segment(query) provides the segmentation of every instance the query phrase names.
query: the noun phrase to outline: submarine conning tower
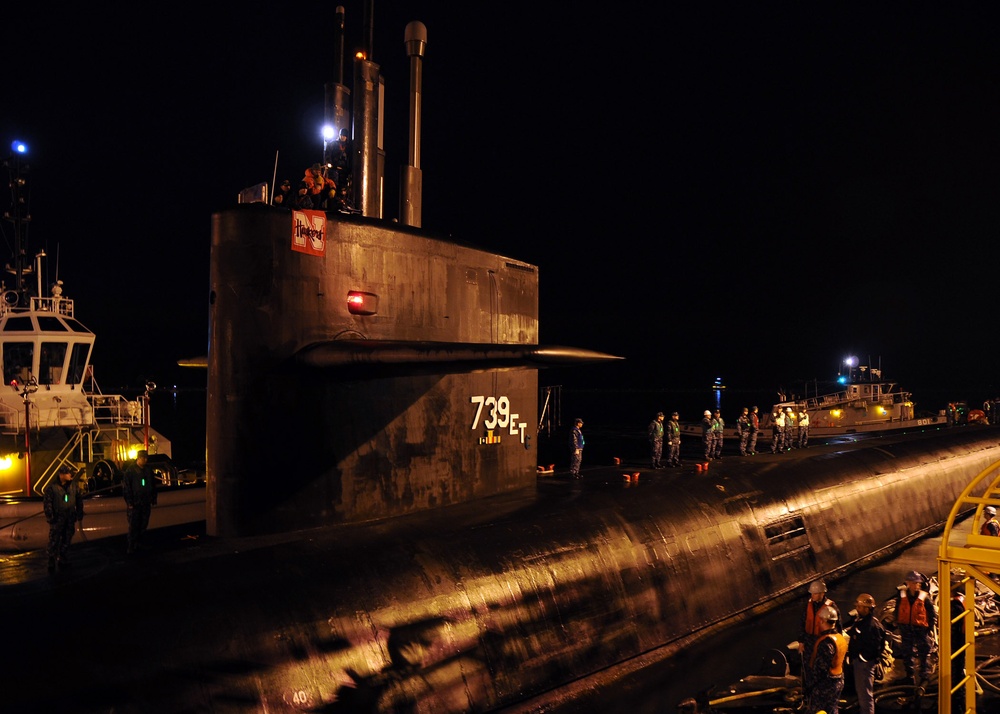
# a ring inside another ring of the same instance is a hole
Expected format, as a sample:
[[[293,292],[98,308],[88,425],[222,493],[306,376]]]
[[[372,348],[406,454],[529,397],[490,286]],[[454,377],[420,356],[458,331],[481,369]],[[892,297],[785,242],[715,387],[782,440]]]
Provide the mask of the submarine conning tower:
[[[538,269],[534,265],[378,217],[376,187],[383,183],[373,137],[378,136],[378,66],[364,57],[355,61],[353,173],[361,172],[360,213],[279,208],[256,202],[236,206],[213,215],[210,282],[207,426],[207,531],[214,536],[244,536],[383,519],[488,497],[535,485],[539,366],[621,359],[579,348],[539,346]],[[403,180],[416,188],[404,196],[411,221],[419,221],[419,77],[426,32],[421,23],[408,24],[404,44],[411,61],[410,164]],[[326,110],[340,117],[330,100],[349,95],[338,83],[326,87]]]
[[[536,369],[490,369],[491,348],[538,346],[538,271],[533,265],[425,235],[417,230],[358,216],[326,215],[322,254],[301,252],[292,247],[298,233],[291,211],[248,203],[213,215],[207,430],[207,528],[211,535],[234,536],[295,530],[326,524],[367,521],[463,502],[531,485],[536,481],[535,422],[538,395]],[[341,355],[340,360],[305,358],[318,352]]]

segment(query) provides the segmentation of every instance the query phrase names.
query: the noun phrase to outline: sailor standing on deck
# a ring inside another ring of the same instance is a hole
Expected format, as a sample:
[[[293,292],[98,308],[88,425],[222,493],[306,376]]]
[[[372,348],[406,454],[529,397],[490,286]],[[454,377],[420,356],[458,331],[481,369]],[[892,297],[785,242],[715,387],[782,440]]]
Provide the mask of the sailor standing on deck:
[[[710,461],[714,452],[714,439],[712,413],[708,410],[704,410],[703,417],[701,424],[704,450],[704,461]]]
[[[926,591],[920,589],[924,578],[918,571],[910,571],[905,577],[906,587],[900,589],[895,600],[895,608],[891,618],[901,634],[901,650],[907,677],[912,679],[914,684],[919,684],[926,679],[930,672],[930,653],[936,631],[936,611],[932,600]]]
[[[803,688],[807,693],[813,684],[810,678],[810,668],[806,666],[809,657],[823,629],[825,623],[820,620],[819,613],[823,608],[827,608],[834,612],[839,620],[839,610],[834,601],[826,597],[827,590],[825,582],[821,580],[816,580],[809,585],[809,597],[804,610],[798,649],[803,658]]]
[[[679,425],[679,412],[673,412],[670,420],[667,424],[668,458],[668,466],[673,467],[681,466],[680,457],[681,433]]]
[[[67,553],[78,522],[82,523],[84,513],[83,498],[70,466],[64,464],[58,468],[57,478],[45,488],[43,500],[44,514],[49,527],[48,550],[48,572],[55,572],[57,561],[60,568],[69,567]]]
[[[749,415],[750,428],[749,439],[747,447],[747,453],[750,455],[756,455],[756,444],[760,429],[759,416],[758,414],[759,410],[757,406],[753,406]]]
[[[582,432],[583,420],[577,417],[570,435],[570,473],[573,478],[578,479],[582,478],[580,474],[580,469],[582,461],[582,453],[585,443],[584,437]]]
[[[739,440],[739,452],[741,456],[747,456],[747,446],[750,433],[750,428],[749,409],[744,407],[741,414],[737,419],[736,425],[736,429]]]
[[[772,414],[772,434],[771,453],[774,454],[783,450],[784,443],[785,423],[784,411],[778,406]]]
[[[875,667],[882,655],[886,634],[880,622],[872,613],[876,603],[874,597],[867,593],[861,593],[856,600],[853,620],[846,623],[845,632],[849,637],[848,658],[853,675],[854,686],[858,701],[858,714],[874,714],[874,687]]]
[[[799,412],[798,427],[798,448],[806,448],[807,446],[809,433],[809,417],[807,411],[803,409]]]
[[[142,537],[148,526],[152,506],[157,503],[156,477],[148,463],[148,455],[146,450],[137,451],[136,459],[127,466],[122,477],[122,491],[126,506],[128,525],[127,553],[132,554],[138,549]]]
[[[657,469],[663,468],[661,462],[663,445],[664,429],[663,423],[664,419],[664,414],[662,411],[657,413],[648,428],[648,436],[651,447],[651,454],[652,468]]]
[[[996,536],[1000,536],[1000,521],[997,520],[996,515],[996,507],[988,506],[982,510],[986,519],[980,530],[980,535]]]
[[[836,630],[839,614],[833,607],[823,606],[816,615],[821,625],[820,633],[809,656],[809,668],[812,685],[806,692],[806,705],[805,710],[807,714],[838,714],[839,697],[844,685],[843,665],[848,647],[848,638]]]
[[[725,422],[721,415],[720,409],[715,409],[712,421],[713,449],[712,457],[717,460],[722,458]]]
[[[797,444],[797,422],[796,415],[791,407],[786,407],[785,411],[783,449],[790,450],[796,448]]]

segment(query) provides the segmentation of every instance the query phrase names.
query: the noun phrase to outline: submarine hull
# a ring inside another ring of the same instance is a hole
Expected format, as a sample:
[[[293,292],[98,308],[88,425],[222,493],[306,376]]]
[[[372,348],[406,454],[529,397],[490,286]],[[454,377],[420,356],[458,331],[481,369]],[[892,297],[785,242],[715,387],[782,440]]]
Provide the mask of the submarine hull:
[[[898,550],[943,524],[963,488],[1000,458],[995,428],[948,429],[809,449],[809,453],[732,459],[697,477],[693,471],[652,472],[625,488],[617,471],[589,475],[582,483],[545,480],[533,488],[379,523],[322,528],[294,535],[196,541],[151,554],[133,566],[108,561],[98,542],[80,550],[78,569],[64,581],[9,583],[0,589],[0,604],[22,615],[18,656],[4,672],[19,684],[14,703],[60,706],[71,696],[77,711],[241,711],[459,712],[510,709],[536,710],[546,698],[564,701],[594,678],[680,653],[693,641],[801,595],[817,576],[831,579]],[[85,615],[67,629],[49,616],[69,591]],[[49,687],[48,671],[74,671],[72,694]],[[54,627],[62,644],[53,652]]]

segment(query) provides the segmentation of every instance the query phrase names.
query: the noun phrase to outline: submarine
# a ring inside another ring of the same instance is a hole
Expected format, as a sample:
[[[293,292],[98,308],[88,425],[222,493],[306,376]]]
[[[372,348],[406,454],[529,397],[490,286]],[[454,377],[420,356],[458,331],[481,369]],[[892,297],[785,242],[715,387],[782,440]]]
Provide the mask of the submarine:
[[[539,343],[538,266],[433,234],[419,226],[419,165],[408,166],[406,223],[380,217],[381,154],[377,144],[379,70],[369,51],[355,61],[351,117],[357,212],[299,211],[252,200],[213,214],[210,276],[205,536],[189,534],[128,560],[115,537],[73,545],[73,568],[49,578],[38,551],[0,559],[0,605],[10,614],[14,650],[3,666],[5,707],[12,711],[139,712],[428,712],[547,711],[581,702],[594,686],[656,661],[679,656],[695,641],[795,598],[817,577],[833,579],[904,547],[945,522],[957,498],[977,475],[1000,459],[999,432],[990,427],[929,428],[870,440],[827,444],[800,453],[727,460],[698,475],[692,468],[646,473],[625,487],[618,466],[587,472],[580,482],[537,478],[538,370],[552,364],[619,363],[613,355]],[[426,35],[411,25],[403,37],[418,81]],[[348,88],[335,85],[330,93],[344,110]]]
[[[625,487],[616,468],[588,471],[580,482],[544,479],[533,488],[389,519],[263,536],[191,539],[183,535],[130,561],[113,537],[73,547],[74,569],[53,579],[45,575],[44,554],[23,554],[0,561],[0,606],[14,613],[15,654],[4,663],[5,701],[11,711],[146,712],[176,711],[367,712],[579,711],[588,693],[642,667],[679,656],[701,639],[803,596],[810,580],[836,578],[896,552],[942,525],[966,486],[1000,459],[997,431],[989,427],[956,427],[811,448],[808,453],[732,459],[700,475],[691,468],[651,472]],[[52,671],[73,671],[72,684],[52,683]]]

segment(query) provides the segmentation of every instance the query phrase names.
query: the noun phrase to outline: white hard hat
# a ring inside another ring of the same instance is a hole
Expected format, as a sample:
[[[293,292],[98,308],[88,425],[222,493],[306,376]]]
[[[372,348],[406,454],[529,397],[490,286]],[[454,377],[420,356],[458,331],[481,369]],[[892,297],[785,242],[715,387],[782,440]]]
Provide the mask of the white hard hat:
[[[791,412],[793,411],[791,407],[787,407],[786,410],[786,412]]]
[[[820,608],[817,614],[817,619],[821,621],[830,623],[835,622],[838,618],[838,614],[836,610],[828,605],[825,605]]]
[[[711,416],[711,411],[709,410],[705,410],[703,414],[705,416]]]
[[[995,515],[996,515],[996,508],[995,508],[991,506],[987,506],[984,510],[985,514],[991,517]]]

